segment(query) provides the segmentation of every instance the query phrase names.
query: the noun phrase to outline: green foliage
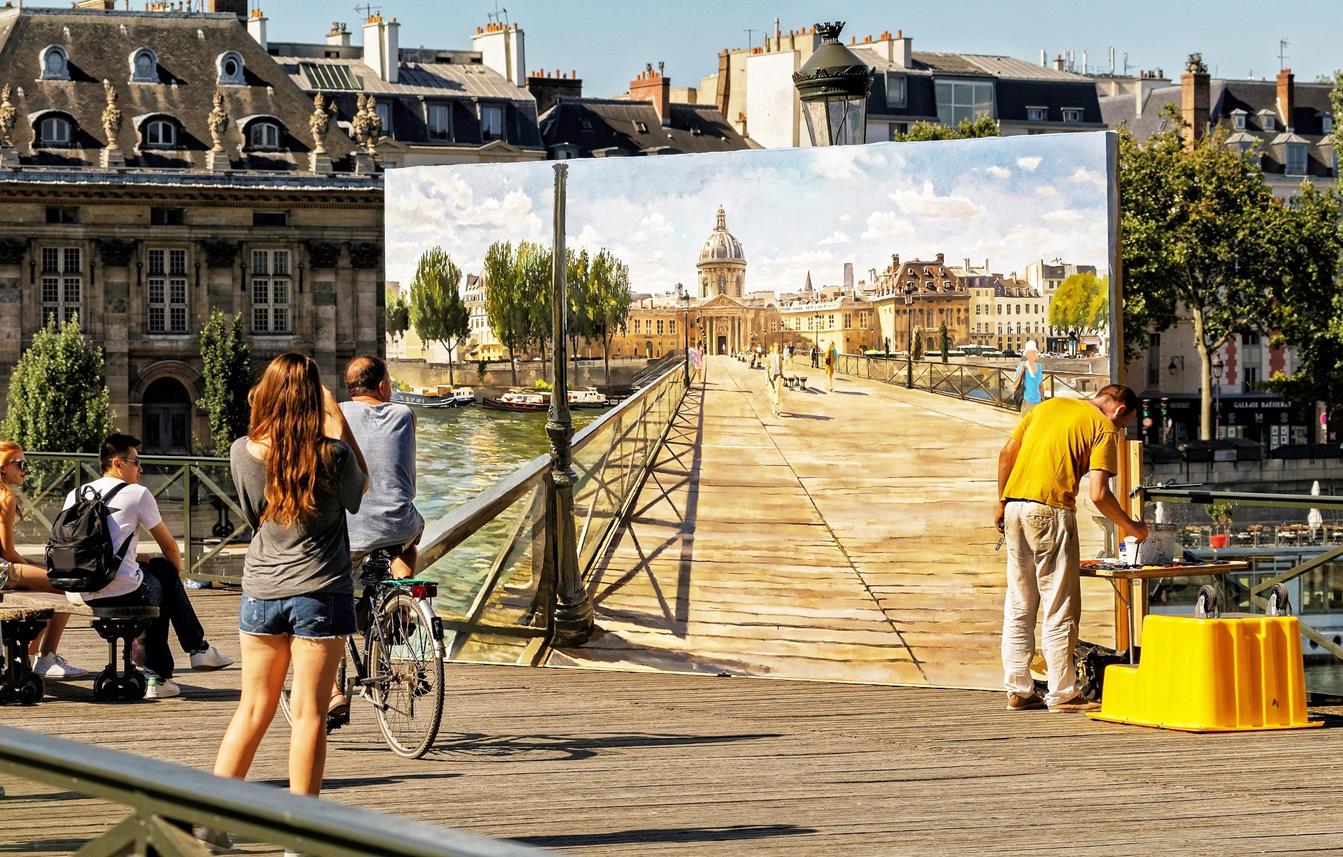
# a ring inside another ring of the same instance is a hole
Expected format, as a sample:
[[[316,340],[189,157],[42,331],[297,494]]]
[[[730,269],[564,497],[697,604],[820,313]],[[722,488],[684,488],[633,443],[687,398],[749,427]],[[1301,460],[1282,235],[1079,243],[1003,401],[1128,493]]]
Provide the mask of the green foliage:
[[[1213,521],[1225,528],[1230,526],[1232,522],[1233,506],[1227,502],[1215,502],[1210,504],[1205,504],[1205,509]]]
[[[553,332],[552,293],[553,289],[552,252],[550,248],[530,242],[521,242],[516,251],[517,281],[522,306],[525,311],[525,342],[539,346],[544,359],[546,346],[551,340]]]
[[[995,137],[1001,135],[997,121],[988,115],[974,120],[964,119],[954,128],[935,122],[916,122],[909,126],[907,131],[897,135],[896,140],[904,142],[945,140]]]
[[[1048,322],[1050,326],[1083,332],[1099,331],[1107,327],[1109,322],[1109,292],[1108,277],[1099,277],[1089,272],[1079,272],[1068,277],[1059,285],[1049,306]]]
[[[401,294],[397,293],[394,299],[387,304],[387,316],[386,320],[387,332],[394,340],[399,340],[410,327],[410,309],[409,305]]]
[[[453,376],[453,350],[469,333],[469,313],[460,295],[461,270],[441,247],[435,246],[421,255],[410,290],[409,320],[423,343],[440,342],[449,349],[449,367],[450,383],[455,383]],[[393,329],[389,312],[388,329]]]
[[[941,362],[947,363],[948,361],[950,347],[949,334],[947,325],[944,320],[939,327],[939,342]]]
[[[534,389],[539,392],[549,392],[553,390],[552,384],[548,381],[544,379],[537,379],[534,383]]]
[[[1334,72],[1332,78],[1333,87],[1329,96],[1334,124],[1330,137],[1334,153],[1339,154],[1343,159],[1343,68]],[[1338,182],[1343,187],[1343,175],[1335,175]]]
[[[498,339],[509,350],[513,384],[517,384],[515,352],[527,344],[531,321],[530,310],[525,301],[525,294],[519,280],[517,259],[511,242],[494,242],[487,250],[481,272],[485,283],[485,309],[488,320]]]
[[[479,380],[482,384],[484,382],[488,366],[487,362],[483,357],[477,361],[477,371]]]
[[[586,304],[591,336],[602,342],[607,387],[610,387],[609,353],[611,341],[615,334],[624,327],[627,321],[631,304],[629,273],[628,266],[603,248],[590,261]]]
[[[921,360],[924,352],[923,333],[921,327],[916,327],[913,334],[912,355],[912,359],[916,361]]]
[[[103,438],[114,429],[102,349],[84,341],[77,317],[58,327],[54,319],[34,335],[30,346],[21,356],[10,377],[7,414],[2,429],[4,437],[33,452],[96,452]]]
[[[200,345],[203,368],[204,392],[199,403],[207,414],[214,454],[224,456],[233,440],[246,434],[250,416],[248,396],[253,381],[249,348],[241,314],[235,314],[230,322],[226,322],[223,312],[214,307],[200,335]]]

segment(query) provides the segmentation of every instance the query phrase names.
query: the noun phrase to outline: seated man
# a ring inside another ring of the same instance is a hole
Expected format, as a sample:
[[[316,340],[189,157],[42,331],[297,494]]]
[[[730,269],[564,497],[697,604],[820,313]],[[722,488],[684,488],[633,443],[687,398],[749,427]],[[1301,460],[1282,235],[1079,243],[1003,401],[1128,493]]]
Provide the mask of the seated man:
[[[354,436],[364,453],[369,475],[369,487],[358,512],[347,516],[350,547],[356,561],[376,549],[386,549],[393,555],[392,574],[399,579],[414,575],[417,556],[417,543],[424,527],[424,520],[415,507],[416,483],[416,420],[409,407],[393,402],[390,376],[385,361],[373,356],[357,356],[349,363],[345,375],[345,383],[352,400],[340,406]]]
[[[114,545],[120,546],[129,539],[124,558],[114,580],[98,592],[66,594],[70,601],[94,607],[131,606],[158,606],[159,617],[151,622],[145,634],[145,665],[148,682],[145,699],[160,699],[178,696],[182,690],[173,682],[174,662],[168,643],[168,629],[171,624],[194,670],[213,670],[229,666],[233,661],[206,642],[204,631],[181,583],[179,546],[163,522],[153,493],[139,484],[142,473],[138,450],[141,440],[129,435],[114,433],[105,438],[99,454],[103,476],[67,495],[65,508],[74,505],[77,494],[90,487],[104,497],[122,482],[126,484],[108,504],[111,512],[108,530]],[[153,558],[137,553],[140,526],[148,530],[164,555]]]

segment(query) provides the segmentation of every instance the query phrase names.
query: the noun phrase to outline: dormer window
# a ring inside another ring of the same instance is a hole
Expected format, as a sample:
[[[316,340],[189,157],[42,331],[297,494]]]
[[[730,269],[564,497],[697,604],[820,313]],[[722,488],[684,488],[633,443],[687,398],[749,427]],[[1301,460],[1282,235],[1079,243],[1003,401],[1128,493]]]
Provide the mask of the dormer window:
[[[244,62],[242,56],[236,51],[226,51],[218,56],[216,60],[217,76],[217,83],[221,85],[245,85],[246,81],[244,75]]]
[[[1238,110],[1233,112],[1232,117],[1233,126],[1235,130],[1245,130],[1247,122],[1247,114],[1243,111]]]
[[[1047,107],[1035,106],[1028,106],[1026,109],[1026,117],[1027,121],[1040,122],[1047,121],[1048,113]]]
[[[1062,109],[1062,121],[1066,123],[1081,123],[1084,119],[1084,112],[1082,108],[1070,108],[1066,107]]]
[[[159,83],[158,66],[157,56],[152,49],[145,47],[135,51],[129,58],[131,76],[129,80],[133,83]]]
[[[648,133],[648,127],[645,122],[636,120],[634,124],[638,133]]]
[[[1322,133],[1327,134],[1332,133],[1334,125],[1334,121],[1332,115],[1328,114],[1324,114],[1322,118]]]
[[[591,118],[585,115],[580,120],[581,129],[584,131],[589,131],[593,130],[593,124]]]
[[[50,45],[42,50],[40,57],[40,80],[69,80],[68,54],[64,48],[58,45]]]
[[[379,119],[382,135],[391,137],[393,133],[391,122],[392,117],[391,110],[391,102],[385,101],[379,101],[375,103],[375,112]]]
[[[73,134],[73,125],[69,118],[59,115],[48,115],[40,120],[37,127],[37,139],[35,145],[42,147],[62,147],[70,145]]]
[[[248,129],[248,138],[249,148],[255,150],[277,150],[280,146],[280,129],[277,123],[269,121],[258,121],[251,124]]]
[[[144,144],[146,148],[175,148],[177,144],[177,125],[169,119],[153,119],[146,123],[144,131]]]
[[[1305,175],[1307,171],[1307,144],[1303,142],[1290,142],[1285,145],[1285,171],[1287,175]]]
[[[1276,130],[1277,123],[1275,115],[1268,111],[1264,111],[1259,114],[1263,131],[1272,131]]]
[[[490,141],[504,138],[504,121],[503,107],[499,105],[482,105],[480,109],[482,140]]]
[[[451,105],[442,103],[432,103],[427,106],[427,127],[429,139],[434,140],[448,141],[452,139],[452,112]]]

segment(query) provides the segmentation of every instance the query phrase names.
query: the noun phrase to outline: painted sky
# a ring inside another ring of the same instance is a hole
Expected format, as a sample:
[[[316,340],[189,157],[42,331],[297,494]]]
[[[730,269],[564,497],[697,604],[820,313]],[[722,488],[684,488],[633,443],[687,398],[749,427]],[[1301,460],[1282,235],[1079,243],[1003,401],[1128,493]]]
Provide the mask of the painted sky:
[[[841,282],[844,262],[853,262],[857,280],[870,268],[884,269],[892,254],[929,259],[943,251],[949,264],[989,262],[996,273],[1022,273],[1030,260],[1059,258],[1108,270],[1105,132],[926,143],[888,143],[849,147],[757,150],[719,154],[569,160],[567,241],[574,248],[607,248],[629,264],[633,290],[657,294],[672,291],[678,281],[694,289],[699,247],[713,229],[718,205],[725,206],[729,230],[742,242],[748,263],[746,291],[790,291],[800,289],[809,271],[816,286]],[[438,243],[468,273],[478,273],[487,247],[495,240],[551,242],[554,162],[406,168],[386,172],[387,278],[408,285],[420,253]]]

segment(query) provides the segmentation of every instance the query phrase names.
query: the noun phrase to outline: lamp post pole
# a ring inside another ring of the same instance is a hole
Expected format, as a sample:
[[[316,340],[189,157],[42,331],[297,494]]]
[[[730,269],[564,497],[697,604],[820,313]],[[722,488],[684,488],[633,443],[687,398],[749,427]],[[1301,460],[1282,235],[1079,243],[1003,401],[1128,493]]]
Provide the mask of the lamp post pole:
[[[676,286],[679,298],[684,301],[684,348],[685,352],[683,380],[687,389],[690,384],[689,330],[690,324],[689,310],[690,302],[690,296],[682,284],[678,282]]]
[[[554,213],[554,241],[552,257],[553,373],[554,380],[546,426],[552,454],[547,494],[547,539],[554,576],[556,604],[553,616],[553,637],[555,646],[578,646],[587,641],[593,631],[593,607],[578,570],[577,542],[574,521],[574,488],[577,478],[572,466],[571,443],[574,427],[567,399],[566,336],[566,306],[565,203],[567,164],[555,164]]]
[[[1213,440],[1217,439],[1220,433],[1220,380],[1223,374],[1224,366],[1220,353],[1214,355],[1211,366],[1214,382],[1214,423]]]
[[[913,335],[912,326],[913,289],[907,286],[904,291],[907,314],[907,389],[912,389],[913,383],[912,367],[913,361]]]

